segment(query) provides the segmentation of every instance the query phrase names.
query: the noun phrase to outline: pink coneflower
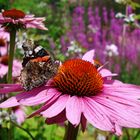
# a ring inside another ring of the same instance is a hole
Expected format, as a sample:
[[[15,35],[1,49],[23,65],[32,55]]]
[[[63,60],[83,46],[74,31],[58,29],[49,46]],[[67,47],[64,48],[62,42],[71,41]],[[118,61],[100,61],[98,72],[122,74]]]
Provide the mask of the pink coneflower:
[[[25,108],[22,106],[17,106],[13,108],[12,109],[16,118],[16,122],[20,125],[21,124],[25,121],[26,116],[25,112]]]
[[[10,26],[17,28],[17,29],[22,28],[37,28],[42,30],[46,30],[48,29],[44,26],[43,22],[45,19],[46,18],[39,17],[37,18],[33,16],[35,15],[26,15],[23,11],[15,9],[10,9],[12,10],[6,10],[1,13],[0,14],[0,24],[4,27],[6,27],[6,29],[10,29],[12,27]]]
[[[7,45],[6,41],[2,38],[0,38],[0,56],[6,55],[7,53]]]
[[[84,55],[82,59],[76,59],[68,60],[61,65],[56,76],[49,82],[47,84],[27,92],[22,92],[0,104],[0,107],[3,108],[11,107],[21,105],[32,106],[44,103],[46,103],[38,110],[29,116],[31,117],[38,114],[39,114],[46,118],[46,123],[49,124],[55,123],[59,123],[63,122],[67,120],[75,127],[81,124],[82,130],[85,130],[87,121],[95,127],[104,131],[110,131],[118,135],[122,135],[122,127],[140,128],[140,87],[135,85],[125,84],[121,82],[116,80],[112,80],[111,77],[115,75],[106,69],[103,69],[102,66],[97,69],[93,64],[93,51],[89,51]],[[14,91],[18,91],[22,90],[21,85],[15,84],[17,85],[9,84],[7,86],[4,84],[0,86],[3,87],[0,91],[0,93],[6,93]]]
[[[9,35],[10,34],[3,29],[5,28],[0,28],[0,38],[6,41],[6,42],[10,40]],[[1,45],[0,43],[0,46],[4,46],[5,45]]]
[[[4,56],[0,57],[0,78],[3,78],[8,72],[8,56]],[[22,65],[20,61],[16,60],[13,61],[12,76],[15,77],[19,76],[22,68]]]
[[[7,43],[9,40],[9,34],[10,33],[6,32],[5,31],[2,27],[0,30],[0,56],[6,55],[7,53]]]

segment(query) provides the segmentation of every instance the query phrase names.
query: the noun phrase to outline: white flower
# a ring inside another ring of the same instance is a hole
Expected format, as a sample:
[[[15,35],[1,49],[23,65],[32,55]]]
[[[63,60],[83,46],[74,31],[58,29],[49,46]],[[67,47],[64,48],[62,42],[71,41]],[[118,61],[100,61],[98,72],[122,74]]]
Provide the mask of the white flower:
[[[4,110],[3,110],[1,111],[0,112],[0,123],[1,125],[4,120],[6,121],[9,121],[10,120],[8,112]]]
[[[120,4],[127,4],[129,0],[116,0],[114,1]]]
[[[106,140],[106,137],[100,134],[98,134],[97,139],[98,140]]]
[[[66,55],[68,56],[72,53],[81,53],[82,51],[82,49],[77,45],[76,41],[72,41],[71,40],[70,45],[68,48],[67,54]]]
[[[127,16],[121,13],[117,13],[115,16],[116,18],[120,18],[124,20],[125,23],[133,23],[135,20],[135,14],[133,13]]]
[[[17,120],[17,118],[15,114],[13,113],[10,114],[10,119],[14,122],[18,121]]]
[[[127,17],[124,18],[124,21],[127,23],[133,23],[135,20],[134,16],[135,18],[135,14],[131,13],[133,14],[131,14]]]
[[[118,13],[114,16],[117,18],[123,18],[127,17],[123,14],[119,12],[120,13]]]
[[[105,49],[105,54],[106,54],[111,57],[114,56],[115,56],[119,55],[118,48],[115,44],[110,44],[112,45],[107,45]]]

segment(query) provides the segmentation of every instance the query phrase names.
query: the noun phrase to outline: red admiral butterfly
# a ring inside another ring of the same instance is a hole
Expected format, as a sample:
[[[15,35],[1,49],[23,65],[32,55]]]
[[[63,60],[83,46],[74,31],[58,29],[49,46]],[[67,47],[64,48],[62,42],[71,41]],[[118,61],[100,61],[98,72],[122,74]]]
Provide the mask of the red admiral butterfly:
[[[54,77],[57,72],[59,64],[53,60],[52,59],[47,51],[42,47],[34,44],[34,42],[30,40],[28,40],[23,43],[22,47],[24,51],[24,55],[23,62],[22,64],[23,68],[21,72],[20,79],[21,83],[26,91],[28,91],[36,87],[38,87],[47,82],[50,78]]]

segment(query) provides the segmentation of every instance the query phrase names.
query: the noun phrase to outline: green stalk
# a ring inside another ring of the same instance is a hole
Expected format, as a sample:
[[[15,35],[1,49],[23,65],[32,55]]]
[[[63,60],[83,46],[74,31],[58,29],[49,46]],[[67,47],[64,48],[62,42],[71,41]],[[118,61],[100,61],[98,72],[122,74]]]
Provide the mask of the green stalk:
[[[7,81],[8,83],[12,83],[12,73],[13,61],[14,57],[15,45],[16,31],[17,30],[14,30],[10,31],[10,45],[8,55],[8,68]],[[10,127],[8,133],[9,133],[8,136],[9,134],[8,140],[13,140],[14,138],[14,127],[12,123],[10,123]]]
[[[35,140],[35,139],[29,131],[29,130],[26,129],[22,127],[13,121],[11,121],[11,123],[20,129],[27,133],[30,137],[30,139]]]
[[[8,56],[9,54],[8,63],[8,70],[7,81],[8,83],[12,83],[12,73],[13,61],[14,55],[15,45],[16,31],[17,30],[14,30],[10,31],[10,46]]]
[[[77,140],[77,136],[79,127],[79,125],[76,127],[74,127],[69,121],[68,123],[68,127],[67,125],[65,135],[63,140]]]

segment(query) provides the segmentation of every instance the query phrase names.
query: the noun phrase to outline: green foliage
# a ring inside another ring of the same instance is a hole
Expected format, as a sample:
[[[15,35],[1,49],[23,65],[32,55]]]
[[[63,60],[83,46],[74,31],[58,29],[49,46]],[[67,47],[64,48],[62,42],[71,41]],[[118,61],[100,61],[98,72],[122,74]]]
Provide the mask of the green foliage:
[[[130,3],[130,5],[134,8],[132,9],[140,8],[140,4],[131,0]]]
[[[30,132],[35,139],[36,140],[61,140],[63,137],[63,133],[64,133],[63,129],[61,129],[56,125],[49,125],[45,124],[44,120],[41,118],[37,118],[39,117],[35,118],[34,118],[27,120],[26,121],[23,125],[22,127],[26,129],[26,130]],[[30,140],[31,138],[26,132],[21,129],[17,127],[16,126],[14,133],[15,133],[14,136],[14,140],[18,140],[20,139],[25,140],[23,139],[27,140]]]
[[[22,0],[16,0],[14,1],[13,2],[11,6],[11,8],[15,8],[21,10],[25,11],[23,12],[28,12],[32,13],[33,12],[34,14],[34,11],[37,11],[37,4],[35,4],[39,2],[36,0],[30,0],[26,1]]]
[[[3,9],[9,9],[10,5],[9,4],[9,0],[0,0],[0,10]]]
[[[122,65],[122,66],[121,70],[122,68],[120,75],[120,80],[126,83],[128,83],[140,85],[140,77],[139,79],[140,72],[138,67],[137,66],[133,66],[132,68],[128,70],[126,67],[126,64]]]

